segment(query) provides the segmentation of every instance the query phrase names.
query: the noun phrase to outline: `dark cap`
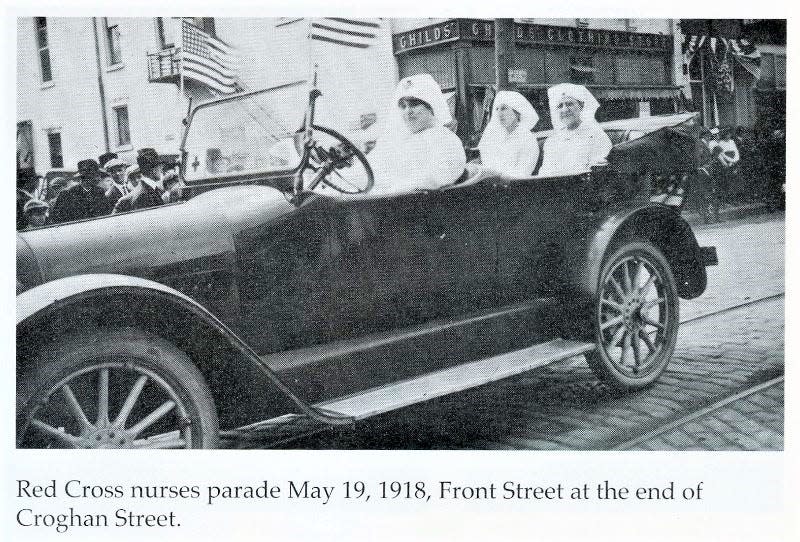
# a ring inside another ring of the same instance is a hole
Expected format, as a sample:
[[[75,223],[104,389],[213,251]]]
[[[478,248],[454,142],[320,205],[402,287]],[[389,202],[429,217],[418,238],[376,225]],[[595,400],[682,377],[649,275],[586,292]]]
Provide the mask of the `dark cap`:
[[[86,159],[79,161],[77,165],[78,169],[78,174],[82,175],[86,175],[94,173],[100,173],[100,167],[98,162],[93,159]]]
[[[98,160],[101,167],[105,167],[106,163],[111,160],[114,159],[118,158],[118,154],[113,152],[106,152],[99,156]]]
[[[140,169],[147,170],[153,169],[153,168],[162,163],[162,159],[153,148],[143,148],[138,151],[137,162]]]

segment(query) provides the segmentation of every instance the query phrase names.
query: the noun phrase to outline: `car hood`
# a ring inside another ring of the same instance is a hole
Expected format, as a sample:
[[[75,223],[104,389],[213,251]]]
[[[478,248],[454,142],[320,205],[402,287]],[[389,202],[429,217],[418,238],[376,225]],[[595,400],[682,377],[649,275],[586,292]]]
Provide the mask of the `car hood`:
[[[239,231],[282,217],[295,209],[278,190],[263,186],[250,185],[221,188],[206,192],[188,201],[145,210],[20,232],[18,236],[18,269],[25,271],[25,277],[17,276],[27,290],[32,282],[45,282],[72,275],[92,273],[109,273],[128,274],[157,280],[179,269],[183,272],[203,272],[204,262],[227,260],[226,256],[234,253],[234,237]]]

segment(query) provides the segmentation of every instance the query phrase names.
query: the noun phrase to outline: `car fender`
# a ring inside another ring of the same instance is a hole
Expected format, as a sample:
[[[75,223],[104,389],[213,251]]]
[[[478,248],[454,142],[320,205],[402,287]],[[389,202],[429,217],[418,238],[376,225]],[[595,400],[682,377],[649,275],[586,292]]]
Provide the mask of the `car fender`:
[[[652,203],[644,205],[625,208],[607,216],[587,239],[582,265],[575,266],[578,275],[573,278],[580,292],[592,300],[597,292],[601,270],[607,256],[620,240],[630,237],[635,237],[650,241],[664,253],[674,273],[680,298],[690,299],[699,296],[705,290],[707,278],[700,247],[690,226],[676,210],[661,204]]]
[[[303,412],[315,417],[324,417],[316,412],[296,395],[245,341],[213,314],[192,298],[168,286],[149,280],[133,276],[110,274],[85,274],[58,279],[35,287],[17,295],[17,325],[18,365],[26,359],[24,350],[30,346],[25,340],[21,340],[21,334],[34,333],[39,323],[65,319],[65,315],[72,316],[81,310],[90,312],[94,309],[94,317],[105,318],[108,313],[115,312],[114,318],[136,317],[130,313],[144,312],[147,320],[156,310],[159,314],[172,312],[180,315],[181,321],[187,319],[202,327],[202,337],[232,351],[237,361],[221,370],[209,365],[201,366],[192,358],[206,377],[212,371],[226,375],[232,370],[243,370],[248,373],[238,377],[238,385],[249,387],[256,398],[264,393],[264,387],[255,385],[253,380],[257,375],[263,382],[267,379],[287,398]],[[194,337],[171,336],[155,327],[156,332],[175,342],[183,350],[192,350]],[[240,403],[229,406],[234,411],[242,408]],[[114,304],[103,305],[104,300],[115,299]],[[136,309],[139,303],[150,309]],[[119,303],[120,296],[124,296],[124,305]],[[338,421],[325,419],[328,424]]]
[[[57,305],[65,305],[75,298],[102,294],[112,289],[140,289],[144,292],[149,291],[175,298],[175,301],[191,308],[204,318],[209,318],[217,321],[218,325],[223,326],[213,315],[188,296],[170,287],[150,280],[126,275],[110,274],[85,274],[66,277],[42,284],[23,292],[16,297],[17,312],[16,317],[18,326],[48,308]]]

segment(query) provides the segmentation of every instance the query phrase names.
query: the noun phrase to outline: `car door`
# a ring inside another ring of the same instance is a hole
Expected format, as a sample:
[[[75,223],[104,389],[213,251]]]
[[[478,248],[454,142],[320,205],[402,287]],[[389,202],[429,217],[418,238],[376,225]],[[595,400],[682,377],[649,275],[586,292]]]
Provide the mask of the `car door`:
[[[391,197],[365,198],[336,205],[332,212],[334,278],[330,285],[337,305],[333,309],[338,321],[350,330],[349,334],[398,328],[439,318],[468,313],[493,305],[496,300],[496,275],[495,204],[492,186],[479,185],[445,191],[415,192]]]
[[[518,302],[536,297],[547,297],[557,294],[567,272],[563,248],[570,240],[570,236],[584,236],[581,226],[593,212],[583,199],[585,179],[582,175],[543,179],[530,178],[497,184],[497,223],[498,279],[501,301],[505,304]]]
[[[302,206],[284,213],[275,218],[259,220],[235,235],[238,264],[238,292],[243,330],[249,343],[260,353],[274,352],[328,341],[331,335],[327,315],[332,302],[331,292],[325,285],[330,279],[333,269],[331,263],[330,205],[327,198],[313,198]]]
[[[491,183],[482,183],[461,187],[457,186],[443,191],[430,191],[417,200],[418,205],[414,210],[413,220],[423,227],[417,230],[426,247],[425,269],[428,309],[430,317],[451,317],[474,312],[497,304],[497,223],[495,190]]]
[[[422,227],[413,217],[423,194],[410,194],[398,196],[341,198],[332,200],[330,212],[331,236],[331,274],[326,285],[334,301],[330,307],[330,317],[336,335],[340,338],[356,337],[368,333],[404,327],[425,320],[425,273],[427,246],[420,232]]]

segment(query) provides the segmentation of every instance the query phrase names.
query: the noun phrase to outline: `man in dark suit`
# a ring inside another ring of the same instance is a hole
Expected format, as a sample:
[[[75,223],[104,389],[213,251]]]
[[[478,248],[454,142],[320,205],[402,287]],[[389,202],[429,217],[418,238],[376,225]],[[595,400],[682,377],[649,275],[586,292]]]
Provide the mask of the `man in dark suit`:
[[[113,158],[105,164],[105,169],[109,176],[110,180],[105,194],[106,198],[104,204],[104,214],[111,214],[118,200],[128,193],[129,191],[124,178],[125,171],[129,164],[123,160],[117,158]]]
[[[92,159],[78,161],[78,182],[60,192],[53,206],[50,216],[53,223],[66,222],[104,215],[105,190],[102,185],[101,171],[98,163]]]
[[[123,212],[151,207],[163,204],[164,189],[162,184],[163,170],[163,162],[155,150],[151,148],[145,148],[138,151],[137,163],[141,174],[138,185],[128,194],[119,199],[114,209],[114,213]]]

